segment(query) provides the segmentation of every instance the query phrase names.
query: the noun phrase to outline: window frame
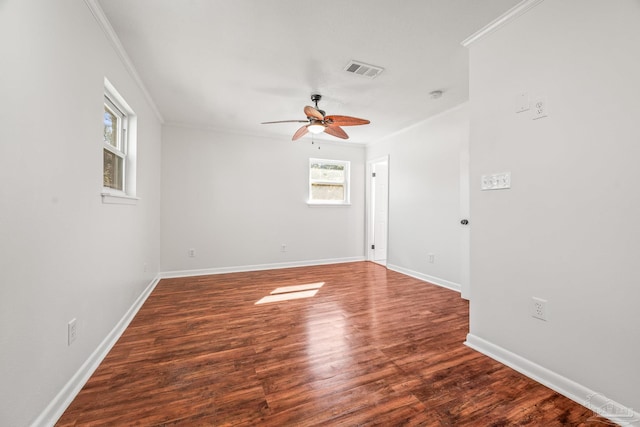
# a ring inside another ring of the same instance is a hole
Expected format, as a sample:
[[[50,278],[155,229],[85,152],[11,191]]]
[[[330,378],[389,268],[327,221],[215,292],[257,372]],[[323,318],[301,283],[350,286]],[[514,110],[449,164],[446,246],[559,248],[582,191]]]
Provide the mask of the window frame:
[[[344,160],[323,159],[315,158],[309,158],[308,169],[308,197],[307,204],[311,206],[350,206],[350,161]],[[317,179],[312,178],[312,165],[316,163],[334,165],[339,165],[344,167],[344,180],[341,182]],[[343,185],[344,191],[344,200],[332,200],[312,199],[312,188],[313,184]]]
[[[109,187],[104,185],[104,159],[103,162],[103,191],[116,192],[126,194],[128,165],[127,165],[128,131],[128,116],[111,98],[106,92],[104,98],[104,107],[110,111],[113,115],[117,117],[116,134],[116,145],[114,146],[103,138],[103,152],[108,151],[122,160],[122,170],[119,178],[122,188]]]
[[[132,109],[109,81],[105,77],[102,112],[102,125],[103,129],[102,144],[102,190],[101,194],[103,203],[118,204],[136,204],[138,199],[136,195],[137,145],[136,133],[137,125],[137,117]],[[105,186],[104,178],[105,164],[104,160],[105,150],[122,159],[122,189]],[[117,135],[115,147],[104,138],[104,121],[105,107],[118,118]]]

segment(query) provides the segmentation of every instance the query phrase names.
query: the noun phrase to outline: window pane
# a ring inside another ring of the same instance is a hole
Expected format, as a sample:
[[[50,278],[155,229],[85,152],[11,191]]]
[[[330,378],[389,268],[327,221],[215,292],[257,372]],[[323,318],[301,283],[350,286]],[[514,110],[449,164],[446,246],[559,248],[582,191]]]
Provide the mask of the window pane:
[[[121,148],[118,145],[118,123],[119,117],[117,116],[105,105],[104,118],[104,142],[116,148]]]
[[[103,186],[123,191],[123,159],[105,148],[103,151]]]
[[[332,182],[339,182],[341,183],[345,181],[345,165],[335,164],[311,163],[311,179]]]
[[[313,183],[311,186],[311,200],[343,201],[345,200],[345,189],[343,185],[329,184],[323,184]]]

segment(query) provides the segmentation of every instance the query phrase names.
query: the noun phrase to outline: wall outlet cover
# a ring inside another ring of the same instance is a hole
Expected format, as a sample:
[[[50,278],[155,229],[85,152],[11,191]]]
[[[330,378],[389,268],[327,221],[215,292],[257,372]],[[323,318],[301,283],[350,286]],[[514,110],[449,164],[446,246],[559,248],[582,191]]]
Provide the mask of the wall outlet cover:
[[[68,344],[69,346],[76,340],[77,336],[77,320],[74,318],[68,322]]]
[[[532,119],[535,120],[549,116],[548,115],[548,102],[546,96],[540,96],[535,99],[533,106],[533,115]]]
[[[546,321],[548,320],[548,312],[547,301],[543,299],[535,297],[532,297],[531,304],[531,316],[538,319]]]

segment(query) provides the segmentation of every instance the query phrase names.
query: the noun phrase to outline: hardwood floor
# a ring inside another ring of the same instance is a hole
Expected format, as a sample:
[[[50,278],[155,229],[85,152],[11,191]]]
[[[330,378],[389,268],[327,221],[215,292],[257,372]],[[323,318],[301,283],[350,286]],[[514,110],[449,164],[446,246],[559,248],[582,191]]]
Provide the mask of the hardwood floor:
[[[371,262],[354,263],[162,280],[107,357],[60,419],[57,426],[90,425],[122,425],[309,426],[319,425],[352,426],[379,425],[388,426],[594,426],[600,424],[589,410],[481,354],[463,345],[468,329],[468,305],[459,294],[385,269]],[[314,297],[259,305],[254,303],[278,287],[303,284],[325,282]]]

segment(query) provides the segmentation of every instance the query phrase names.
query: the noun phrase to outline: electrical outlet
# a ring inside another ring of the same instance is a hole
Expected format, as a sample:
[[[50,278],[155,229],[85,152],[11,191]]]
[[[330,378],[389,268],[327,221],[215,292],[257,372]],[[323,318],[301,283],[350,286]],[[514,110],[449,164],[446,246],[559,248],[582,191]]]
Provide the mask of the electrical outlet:
[[[68,345],[70,346],[75,340],[77,336],[77,322],[75,318],[68,322]]]
[[[188,250],[188,256],[191,257],[195,257],[196,255],[196,250],[193,248],[192,248]]]
[[[532,304],[531,308],[532,312],[531,313],[532,317],[537,318],[541,320],[548,321],[548,314],[547,301],[543,299],[535,297],[532,297]]]
[[[428,262],[430,263],[434,263],[435,261],[435,255],[432,253],[428,253]]]
[[[534,120],[549,116],[548,115],[548,104],[546,96],[539,96],[534,102],[533,115],[532,119]]]

